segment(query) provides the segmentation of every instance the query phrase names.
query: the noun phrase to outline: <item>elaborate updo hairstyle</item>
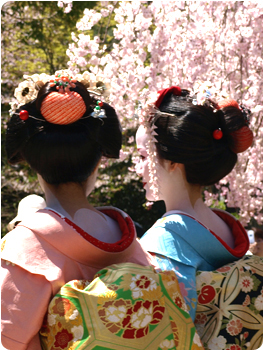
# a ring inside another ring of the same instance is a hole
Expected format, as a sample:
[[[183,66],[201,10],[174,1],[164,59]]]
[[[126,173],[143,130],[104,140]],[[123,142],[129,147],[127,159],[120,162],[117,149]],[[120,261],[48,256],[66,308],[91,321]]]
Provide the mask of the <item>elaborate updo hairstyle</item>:
[[[214,184],[231,172],[237,161],[237,153],[242,152],[251,145],[253,138],[253,134],[247,125],[248,121],[245,114],[239,107],[236,101],[232,100],[227,100],[223,101],[217,105],[210,103],[202,105],[193,104],[193,97],[190,97],[189,91],[181,90],[180,96],[173,94],[171,90],[165,94],[153,118],[156,129],[154,130],[157,134],[155,137],[157,141],[156,146],[159,158],[169,160],[177,163],[181,163],[185,165],[186,178],[189,183],[203,185],[210,185]]]
[[[75,82],[70,89],[67,89],[68,94],[64,93],[64,97],[72,97],[72,101],[68,102],[63,100],[63,93],[58,92],[57,84],[47,82],[39,91],[36,99],[20,107],[13,114],[8,124],[6,136],[6,146],[7,156],[10,164],[15,164],[21,161],[26,161],[32,169],[42,176],[45,181],[50,184],[58,184],[70,182],[83,182],[91,175],[102,156],[110,158],[118,158],[122,142],[122,134],[120,124],[114,108],[104,102],[102,103],[91,97],[85,86],[79,82]],[[93,117],[92,114],[99,102],[106,117]],[[70,123],[58,123],[51,118],[59,118],[66,118],[66,120],[78,119]],[[28,117],[23,118],[24,114]]]

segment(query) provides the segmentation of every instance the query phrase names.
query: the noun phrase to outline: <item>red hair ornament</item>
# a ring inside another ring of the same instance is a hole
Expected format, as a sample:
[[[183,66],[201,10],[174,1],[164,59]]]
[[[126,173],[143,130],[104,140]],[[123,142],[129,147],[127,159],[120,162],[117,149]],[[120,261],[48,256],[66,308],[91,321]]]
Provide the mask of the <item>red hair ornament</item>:
[[[82,98],[78,93],[73,91],[63,93],[57,92],[52,92],[46,96],[41,105],[41,113],[45,119],[49,122],[55,124],[65,125],[73,123],[81,118],[86,111],[86,106]]]
[[[251,146],[253,141],[253,134],[251,130],[250,130],[248,126],[243,126],[242,128],[234,132],[230,133],[234,142],[234,146],[231,148],[233,152],[237,153],[241,153],[243,152]]]
[[[230,133],[234,143],[231,149],[234,153],[241,153],[243,152],[251,146],[253,141],[253,134],[249,127],[245,125],[238,130]],[[231,106],[234,107],[239,108],[237,109],[241,110],[236,100],[231,99],[227,99],[218,103],[218,109],[220,109]]]
[[[21,120],[27,120],[29,118],[29,114],[27,110],[22,110],[19,112],[19,116]]]
[[[169,88],[163,89],[158,91],[159,95],[158,98],[154,104],[158,109],[160,106],[166,94],[171,92],[172,94],[177,96],[181,96],[181,88],[177,86],[172,86]]]
[[[239,104],[237,103],[238,102],[232,99],[226,99],[221,101],[218,104],[218,109],[221,109],[225,107],[231,107],[229,106],[234,107],[240,109]]]
[[[223,133],[221,129],[220,128],[213,131],[213,138],[217,140],[219,140],[223,137]]]

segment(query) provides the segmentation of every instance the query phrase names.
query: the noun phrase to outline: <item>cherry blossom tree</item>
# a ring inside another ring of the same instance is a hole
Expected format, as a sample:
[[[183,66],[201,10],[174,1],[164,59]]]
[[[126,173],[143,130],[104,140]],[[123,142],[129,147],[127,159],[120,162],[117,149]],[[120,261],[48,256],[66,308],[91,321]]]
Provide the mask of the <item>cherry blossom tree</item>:
[[[72,42],[67,50],[69,68],[74,73],[82,72],[88,68],[90,72],[103,77],[111,83],[111,91],[110,100],[119,113],[124,129],[135,127],[138,122],[136,118],[138,103],[146,104],[152,93],[164,87],[175,85],[191,89],[196,80],[210,81],[214,87],[224,95],[235,99],[250,109],[252,113],[250,124],[255,136],[253,146],[239,156],[236,168],[216,186],[217,190],[212,192],[207,189],[204,193],[208,204],[216,205],[218,200],[224,201],[228,207],[239,208],[240,221],[245,225],[253,218],[261,225],[263,221],[262,205],[263,197],[263,71],[263,2],[247,1],[223,1],[199,2],[170,1],[166,2],[154,1],[118,1],[111,2],[103,1],[99,10],[85,10],[83,18],[77,23],[77,33],[72,33]],[[113,38],[110,42],[110,51],[106,31],[92,37],[92,29],[106,22],[111,23]],[[134,149],[125,149],[127,155]]]

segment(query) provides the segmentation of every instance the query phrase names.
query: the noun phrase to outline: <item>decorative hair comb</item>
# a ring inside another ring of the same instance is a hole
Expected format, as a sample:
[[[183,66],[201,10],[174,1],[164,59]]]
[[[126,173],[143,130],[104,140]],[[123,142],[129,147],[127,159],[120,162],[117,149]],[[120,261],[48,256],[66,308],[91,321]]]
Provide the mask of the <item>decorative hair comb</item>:
[[[157,201],[160,195],[159,190],[159,186],[157,174],[158,172],[158,162],[156,148],[154,144],[158,142],[155,137],[158,134],[155,132],[156,126],[154,125],[155,119],[153,119],[166,94],[171,93],[177,96],[181,96],[181,88],[177,86],[172,86],[172,87],[158,91],[158,93],[151,96],[150,102],[141,110],[141,115],[139,120],[141,125],[145,128],[148,139],[146,145],[146,149],[148,157],[149,177],[149,182],[151,191],[152,189],[153,196]],[[165,115],[169,115],[168,113],[162,113]]]
[[[56,90],[47,95],[42,102],[40,109],[42,115],[46,121],[54,124],[65,125],[73,123],[79,119],[91,117],[98,118],[105,118],[106,116],[103,106],[103,102],[99,100],[90,115],[83,117],[86,111],[86,105],[81,95],[70,89],[76,87],[75,83],[78,81],[82,83],[87,89],[89,93],[102,97],[102,96],[107,98],[109,94],[108,90],[109,84],[104,84],[101,78],[99,78],[88,72],[85,72],[74,77],[65,70],[55,72],[55,75],[51,76],[44,74],[35,74],[31,76],[23,76],[26,80],[20,83],[17,89],[15,89],[15,96],[18,102],[19,103],[10,103],[11,107],[10,114],[18,114],[16,111],[20,106],[36,99],[39,91],[42,86],[49,81],[50,87],[56,86]],[[25,109],[19,112],[19,116],[21,120],[26,121],[29,117],[35,119],[43,120],[30,115]]]

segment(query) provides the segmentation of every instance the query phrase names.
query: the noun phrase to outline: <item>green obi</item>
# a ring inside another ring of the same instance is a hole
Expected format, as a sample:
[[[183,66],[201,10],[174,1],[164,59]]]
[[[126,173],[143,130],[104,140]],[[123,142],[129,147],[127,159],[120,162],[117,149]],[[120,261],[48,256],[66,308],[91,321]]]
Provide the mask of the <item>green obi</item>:
[[[52,300],[49,306],[47,321],[40,332],[43,349],[53,350],[68,349],[72,350],[79,349],[107,350],[112,349],[121,350],[125,349],[170,350],[196,350],[203,349],[201,342],[180,291],[179,285],[175,274],[171,271],[157,273],[152,267],[147,267],[129,263],[123,263],[108,267],[98,272],[93,281],[72,281],[63,286],[59,292]]]

